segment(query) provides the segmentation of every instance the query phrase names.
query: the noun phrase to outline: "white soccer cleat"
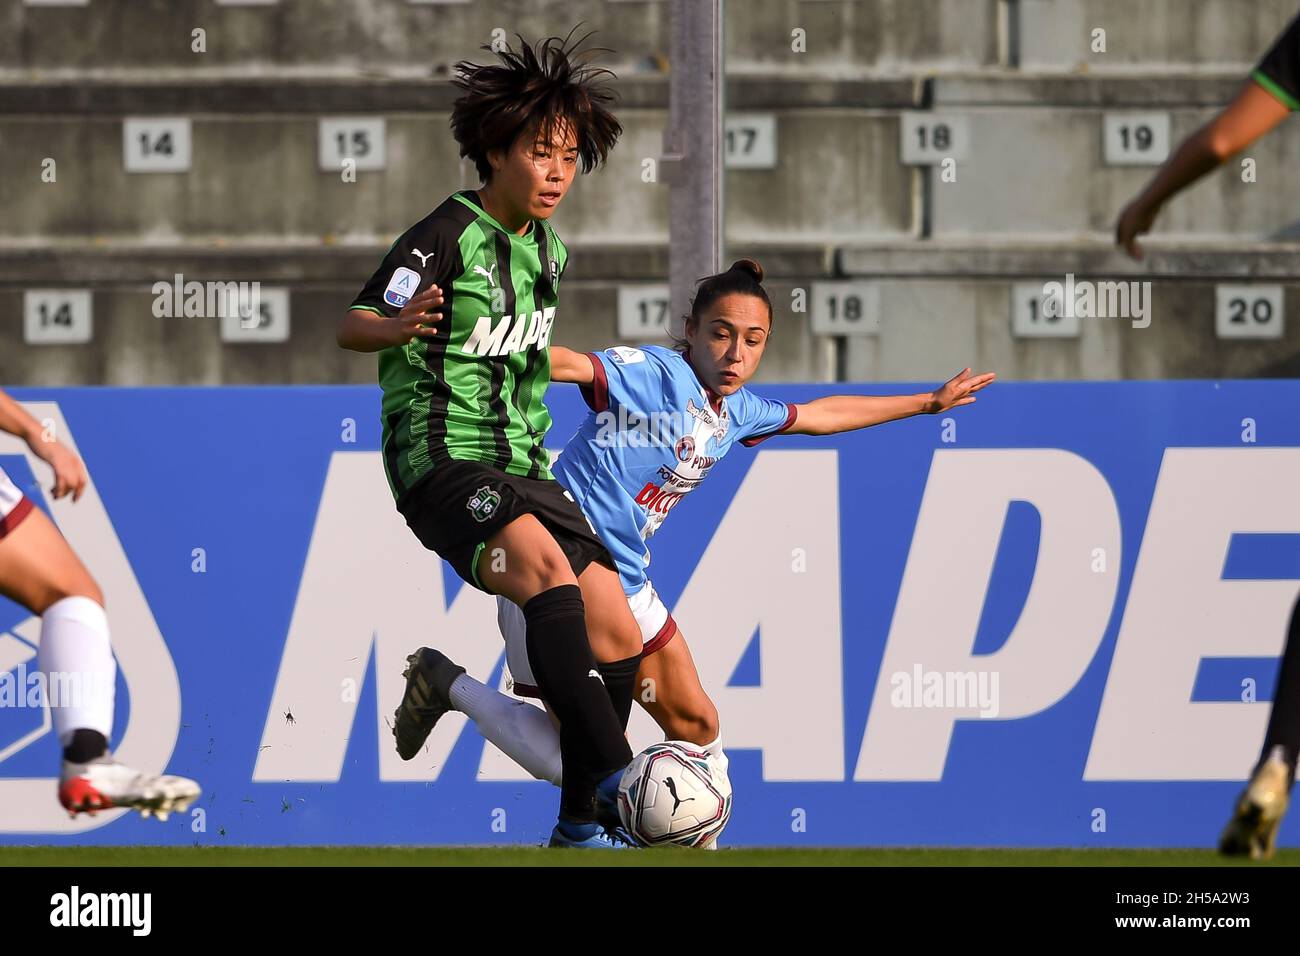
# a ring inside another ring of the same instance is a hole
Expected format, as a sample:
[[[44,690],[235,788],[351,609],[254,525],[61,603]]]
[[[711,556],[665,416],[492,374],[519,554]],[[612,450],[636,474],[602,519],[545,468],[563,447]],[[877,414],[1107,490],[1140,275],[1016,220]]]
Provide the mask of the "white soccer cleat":
[[[64,762],[58,793],[59,800],[73,818],[82,811],[93,815],[101,809],[126,808],[139,810],[143,817],[155,816],[164,822],[171,812],[183,812],[201,795],[201,789],[197,783],[185,777],[145,773],[119,763],[109,752],[87,763]]]

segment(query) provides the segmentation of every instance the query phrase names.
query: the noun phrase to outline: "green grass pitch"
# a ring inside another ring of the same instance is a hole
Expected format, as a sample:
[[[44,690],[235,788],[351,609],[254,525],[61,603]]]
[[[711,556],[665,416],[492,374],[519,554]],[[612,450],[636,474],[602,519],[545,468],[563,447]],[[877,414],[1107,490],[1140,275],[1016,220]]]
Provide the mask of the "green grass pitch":
[[[671,849],[607,853],[522,847],[462,848],[438,847],[132,847],[0,846],[0,866],[201,866],[683,866],[976,866],[1300,866],[1300,849],[1281,849],[1274,860],[1264,864],[1223,858],[1211,850],[1125,849],[947,849],[943,848],[811,849],[723,849],[717,852]]]

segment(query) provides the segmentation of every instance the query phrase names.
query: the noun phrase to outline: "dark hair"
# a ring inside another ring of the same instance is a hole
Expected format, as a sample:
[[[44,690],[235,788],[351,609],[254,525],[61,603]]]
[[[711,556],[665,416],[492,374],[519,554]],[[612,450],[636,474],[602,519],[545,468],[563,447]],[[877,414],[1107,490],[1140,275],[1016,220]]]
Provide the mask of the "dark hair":
[[[724,296],[731,294],[749,295],[758,298],[766,305],[770,331],[773,319],[773,310],[769,296],[761,284],[764,274],[761,265],[753,259],[744,258],[736,260],[726,271],[699,280],[696,294],[692,301],[690,314],[684,324],[698,323],[705,312]],[[674,347],[679,351],[686,351],[689,343],[683,338],[674,338]]]
[[[453,83],[462,93],[453,104],[450,124],[463,156],[473,160],[483,183],[489,182],[492,172],[487,153],[493,149],[509,149],[520,135],[534,128],[541,142],[550,143],[558,124],[568,123],[574,130],[583,174],[604,162],[623,130],[610,110],[615,98],[611,90],[594,82],[603,74],[615,77],[610,70],[587,67],[586,61],[609,50],[597,48],[578,50],[592,34],[588,33],[570,46],[573,30],[564,38],[550,36],[532,47],[517,33],[520,48],[517,52],[507,46],[498,53],[488,44],[481,48],[496,54],[499,64],[481,65],[462,60],[456,64]]]

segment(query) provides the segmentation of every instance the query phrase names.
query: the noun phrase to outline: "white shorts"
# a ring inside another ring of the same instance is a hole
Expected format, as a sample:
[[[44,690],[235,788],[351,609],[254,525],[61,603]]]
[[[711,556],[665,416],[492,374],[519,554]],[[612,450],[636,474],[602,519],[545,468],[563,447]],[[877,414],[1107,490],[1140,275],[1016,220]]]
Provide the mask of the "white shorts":
[[[522,609],[498,594],[498,625],[506,645],[508,666],[513,682],[513,691],[517,696],[541,698],[528,659],[526,641],[526,624]],[[644,642],[643,657],[655,653],[668,643],[676,632],[676,625],[651,583],[647,583],[641,590],[628,597],[628,603],[639,628]]]
[[[4,471],[0,468],[0,539],[2,539],[19,525],[33,509],[33,504],[9,478]]]

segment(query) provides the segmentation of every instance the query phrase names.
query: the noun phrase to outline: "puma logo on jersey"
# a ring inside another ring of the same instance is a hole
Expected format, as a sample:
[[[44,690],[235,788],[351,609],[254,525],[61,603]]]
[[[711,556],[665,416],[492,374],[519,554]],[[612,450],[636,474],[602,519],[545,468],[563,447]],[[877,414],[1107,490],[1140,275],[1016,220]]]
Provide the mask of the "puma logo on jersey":
[[[427,266],[427,260],[435,255],[435,253],[423,254],[417,249],[413,249],[412,254],[420,259],[422,267]]]
[[[496,281],[493,276],[493,272],[496,268],[495,264],[486,270],[476,264],[473,268],[473,272],[476,274],[480,274],[487,278],[489,285],[495,287],[496,285]]]
[[[602,677],[596,669],[590,669],[587,676],[590,678],[594,678],[598,680],[603,684],[605,683]]]
[[[523,351],[531,347],[542,349],[548,346],[554,320],[555,306],[543,310],[521,313],[517,316],[503,316],[494,327],[491,316],[481,316],[461,348],[464,353],[482,356],[499,356]]]

